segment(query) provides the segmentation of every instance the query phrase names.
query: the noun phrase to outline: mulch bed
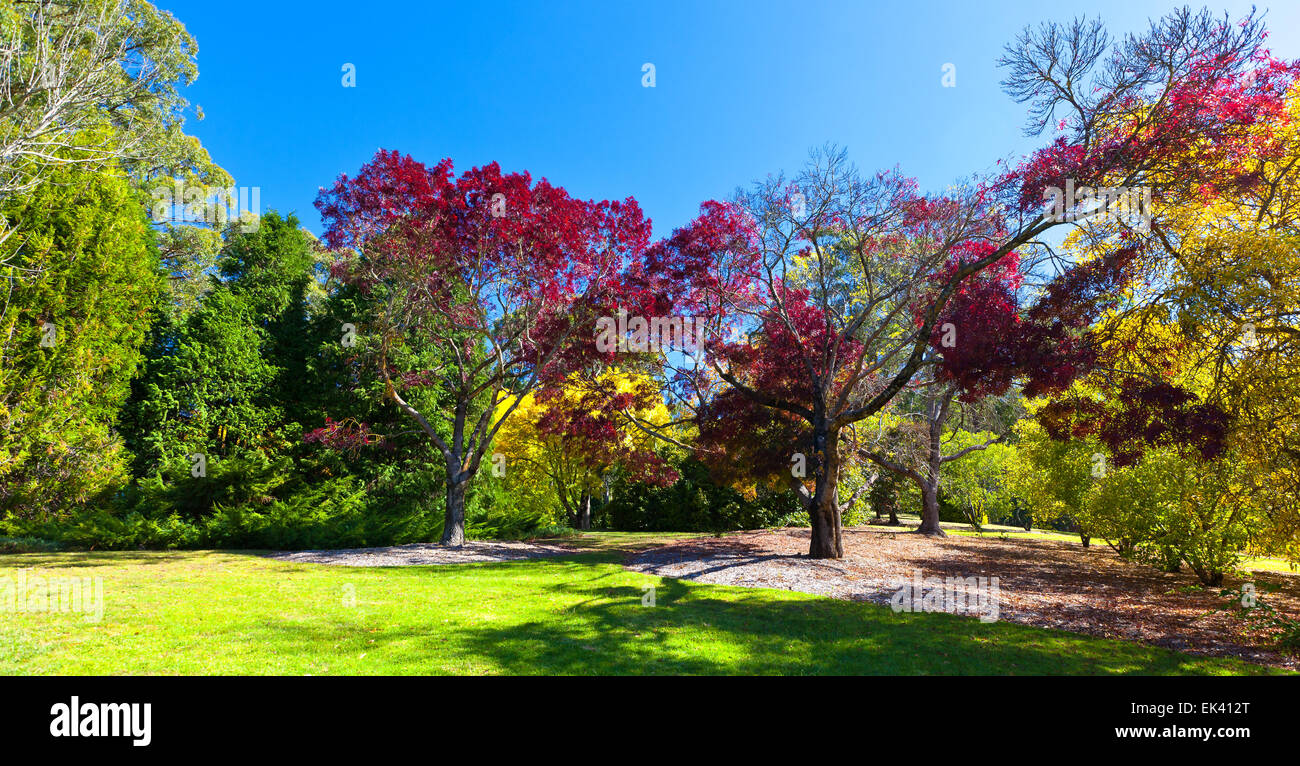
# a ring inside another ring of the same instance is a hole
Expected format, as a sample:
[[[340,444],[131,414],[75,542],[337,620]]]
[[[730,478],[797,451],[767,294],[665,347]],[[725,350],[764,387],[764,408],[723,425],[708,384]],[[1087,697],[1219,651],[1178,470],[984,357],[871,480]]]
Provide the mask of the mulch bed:
[[[782,589],[888,605],[902,581],[911,581],[917,569],[926,577],[999,577],[1000,594],[999,619],[1036,626],[1140,642],[1201,655],[1229,656],[1260,664],[1300,670],[1300,659],[1277,650],[1269,629],[1244,617],[1238,601],[1219,594],[1224,589],[1240,594],[1244,580],[1229,578],[1220,587],[1202,587],[1191,573],[1163,573],[1148,567],[1123,561],[1102,543],[1088,547],[1062,541],[963,537],[931,538],[907,533],[902,529],[871,527],[844,530],[845,558],[837,561],[808,559],[809,532],[805,529],[748,532],[717,538],[703,538],[633,554],[627,560],[626,567],[645,573],[717,584]],[[1250,576],[1259,597],[1292,620],[1300,616],[1300,575],[1258,572]]]
[[[466,541],[461,547],[452,547],[429,543],[370,548],[280,552],[268,554],[270,558],[292,562],[376,567],[499,562],[573,554],[575,550],[570,547],[542,543],[494,541]]]

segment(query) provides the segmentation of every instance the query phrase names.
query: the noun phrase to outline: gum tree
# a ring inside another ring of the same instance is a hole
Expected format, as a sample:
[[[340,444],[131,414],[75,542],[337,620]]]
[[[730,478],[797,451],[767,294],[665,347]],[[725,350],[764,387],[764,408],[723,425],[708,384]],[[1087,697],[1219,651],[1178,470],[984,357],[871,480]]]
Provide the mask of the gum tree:
[[[169,154],[189,149],[179,131],[186,102],[178,91],[197,77],[195,41],[172,15],[142,0],[0,0],[0,197],[35,187],[51,167],[76,165],[96,170],[115,165],[156,164],[173,158]]]

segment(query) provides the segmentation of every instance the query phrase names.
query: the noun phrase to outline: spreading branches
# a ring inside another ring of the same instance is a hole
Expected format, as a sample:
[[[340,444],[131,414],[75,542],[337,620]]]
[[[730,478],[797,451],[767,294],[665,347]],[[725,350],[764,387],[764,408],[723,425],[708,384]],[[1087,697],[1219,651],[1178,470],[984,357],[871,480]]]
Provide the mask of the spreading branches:
[[[146,166],[163,159],[145,149],[162,143],[160,136],[178,130],[185,102],[177,90],[197,77],[195,42],[176,19],[142,0],[14,0],[7,9],[0,5],[0,199],[38,185],[49,166],[74,164],[96,169],[114,161],[129,167]]]

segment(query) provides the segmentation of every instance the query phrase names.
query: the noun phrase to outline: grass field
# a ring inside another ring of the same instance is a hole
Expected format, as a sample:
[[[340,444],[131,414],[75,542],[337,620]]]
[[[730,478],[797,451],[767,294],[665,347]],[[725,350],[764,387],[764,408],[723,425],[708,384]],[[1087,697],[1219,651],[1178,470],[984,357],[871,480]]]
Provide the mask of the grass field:
[[[618,563],[624,549],[659,541],[654,535],[586,536],[590,554],[497,564],[380,568],[356,568],[279,562],[240,552],[145,552],[26,554],[0,557],[0,582],[26,568],[28,575],[103,578],[104,615],[97,624],[81,614],[0,612],[0,674],[711,674],[1255,674],[1275,671],[1231,660],[1201,658],[1132,643],[941,614],[896,614],[887,608],[787,592],[697,584],[626,572]],[[655,607],[641,605],[645,587],[655,587]]]

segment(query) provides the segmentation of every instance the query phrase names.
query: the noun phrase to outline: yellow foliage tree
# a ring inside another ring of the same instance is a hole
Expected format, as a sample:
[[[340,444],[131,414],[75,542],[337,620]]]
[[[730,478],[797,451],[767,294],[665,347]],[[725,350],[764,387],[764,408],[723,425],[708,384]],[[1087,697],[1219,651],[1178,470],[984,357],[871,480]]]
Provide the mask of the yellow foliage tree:
[[[1245,525],[1246,549],[1300,559],[1300,141],[1300,89],[1291,90],[1287,118],[1259,128],[1260,151],[1249,169],[1256,182],[1234,194],[1158,205],[1150,212],[1149,231],[1140,234],[1139,272],[1146,277],[1130,285],[1119,307],[1105,317],[1097,331],[1104,340],[1103,368],[1086,381],[1093,390],[1115,394],[1119,379],[1137,377],[1178,386],[1228,414],[1230,420],[1223,451],[1204,472],[1223,479],[1198,490],[1206,508],[1226,500],[1248,512],[1224,516]],[[1083,260],[1134,242],[1135,232],[1120,221],[1099,221],[1080,226],[1065,242],[1065,248]],[[1208,528],[1203,532],[1234,540],[1238,537]]]
[[[612,470],[617,467],[648,481],[658,483],[674,480],[676,474],[654,450],[656,438],[638,425],[638,421],[654,428],[668,428],[671,417],[652,380],[643,374],[611,370],[593,378],[573,376],[558,391],[544,394],[529,393],[498,433],[494,448],[503,461],[506,485],[514,502],[527,504],[557,519],[561,512],[573,528],[590,529],[592,498],[603,490]]]

